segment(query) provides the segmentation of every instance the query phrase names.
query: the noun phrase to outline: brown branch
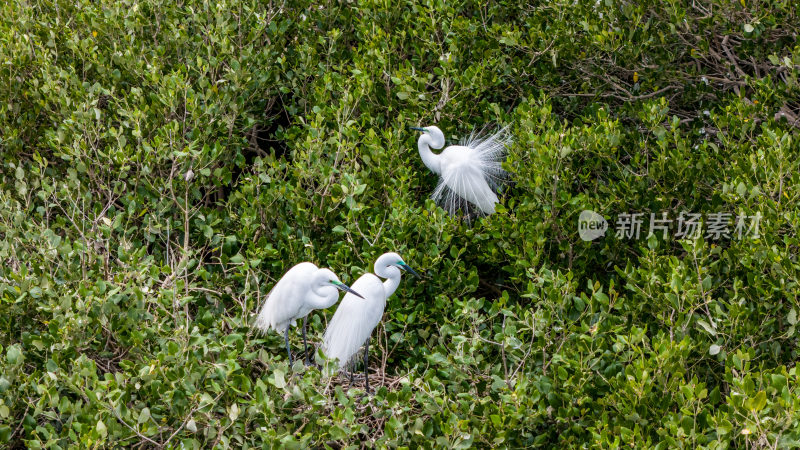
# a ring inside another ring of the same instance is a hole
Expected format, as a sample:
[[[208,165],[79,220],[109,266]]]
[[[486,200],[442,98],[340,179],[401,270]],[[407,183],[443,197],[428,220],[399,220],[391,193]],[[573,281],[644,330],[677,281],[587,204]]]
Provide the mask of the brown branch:
[[[726,35],[721,42],[721,46],[723,50],[728,57],[728,60],[732,63],[738,74],[742,77],[746,77],[747,75],[739,66],[737,62],[738,58],[732,52],[728,45],[729,37],[731,36]]]
[[[137,430],[122,419],[118,412],[109,404],[109,408],[112,412],[118,421],[120,422],[136,434],[139,438],[152,444],[157,447],[162,448],[163,446],[155,441],[146,436],[142,434]]]

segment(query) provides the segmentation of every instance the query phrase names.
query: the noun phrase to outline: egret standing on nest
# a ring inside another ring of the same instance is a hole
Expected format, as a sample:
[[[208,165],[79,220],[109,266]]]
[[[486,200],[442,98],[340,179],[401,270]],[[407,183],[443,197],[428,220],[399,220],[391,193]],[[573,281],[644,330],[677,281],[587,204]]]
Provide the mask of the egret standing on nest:
[[[409,127],[423,133],[418,140],[419,153],[425,165],[433,172],[440,176],[439,183],[431,197],[450,214],[454,216],[460,208],[468,217],[471,207],[476,207],[481,214],[491,214],[495,212],[495,205],[499,202],[496,192],[502,185],[508,176],[501,166],[507,147],[513,142],[505,127],[489,137],[474,133],[460,144],[447,147],[440,154],[434,154],[431,149],[440,149],[446,144],[443,132],[436,126],[422,127]]]
[[[398,288],[401,278],[401,268],[419,277],[417,273],[403,261],[397,253],[389,252],[379,257],[374,266],[374,274],[367,273],[358,278],[351,287],[364,294],[364,301],[346,293],[326,330],[323,339],[323,350],[328,357],[338,359],[340,369],[350,365],[355,365],[358,351],[362,345],[366,344],[364,354],[365,388],[369,393],[368,368],[369,340],[374,329],[381,320],[385,307],[386,301]],[[383,282],[380,278],[387,278]]]
[[[338,277],[330,269],[321,269],[309,262],[303,262],[292,267],[277,283],[269,293],[254,324],[256,328],[266,333],[271,328],[284,334],[286,347],[290,365],[292,364],[292,357],[288,337],[290,326],[294,326],[299,318],[303,319],[303,335],[306,364],[310,363],[306,336],[307,316],[313,309],[325,309],[333,305],[339,298],[337,290],[345,291],[356,296],[361,297],[358,293],[339,281]]]

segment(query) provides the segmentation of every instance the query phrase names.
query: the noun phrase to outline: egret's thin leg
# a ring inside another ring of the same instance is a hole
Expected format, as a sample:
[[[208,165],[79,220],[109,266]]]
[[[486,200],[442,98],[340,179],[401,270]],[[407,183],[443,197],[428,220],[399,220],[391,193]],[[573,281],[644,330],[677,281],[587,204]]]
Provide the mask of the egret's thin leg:
[[[290,348],[288,334],[289,336],[289,327],[287,326],[285,330],[285,341],[287,353],[288,354],[289,364],[292,365],[292,357]]]
[[[368,369],[368,365],[369,345],[369,338],[366,343],[364,354],[364,362],[365,384],[365,390],[368,394],[369,392]]]
[[[307,338],[306,339],[307,317],[309,316],[305,316],[303,320],[303,337],[304,345],[305,359],[306,365],[310,365],[310,361],[308,349]]]

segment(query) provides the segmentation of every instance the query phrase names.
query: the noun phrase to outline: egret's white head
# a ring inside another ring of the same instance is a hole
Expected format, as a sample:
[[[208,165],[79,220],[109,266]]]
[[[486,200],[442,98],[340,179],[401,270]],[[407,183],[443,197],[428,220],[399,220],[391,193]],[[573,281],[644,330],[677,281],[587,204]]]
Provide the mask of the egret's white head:
[[[374,267],[374,273],[380,275],[384,274],[390,271],[399,270],[408,271],[420,279],[420,275],[413,269],[404,262],[400,255],[394,252],[388,252],[379,257],[376,261]]]
[[[428,144],[431,148],[438,149],[442,148],[445,144],[445,137],[443,132],[436,126],[428,126],[424,127],[410,127],[411,129],[419,131],[424,134],[418,139],[426,139]]]
[[[340,281],[337,275],[332,271],[326,268],[323,268],[316,271],[312,280],[312,284],[316,290],[332,288],[351,293],[361,298],[365,298]]]

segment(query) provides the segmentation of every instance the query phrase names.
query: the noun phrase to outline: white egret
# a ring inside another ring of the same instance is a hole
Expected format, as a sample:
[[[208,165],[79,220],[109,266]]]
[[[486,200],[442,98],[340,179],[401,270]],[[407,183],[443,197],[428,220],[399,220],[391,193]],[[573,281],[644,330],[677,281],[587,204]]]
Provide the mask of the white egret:
[[[307,316],[313,309],[325,309],[333,305],[339,298],[337,289],[361,297],[361,295],[344,284],[339,279],[331,270],[325,268],[321,269],[309,262],[303,262],[292,267],[276,284],[268,295],[253,326],[266,333],[271,328],[284,335],[289,362],[292,365],[292,357],[288,338],[289,328],[295,325],[298,319],[303,318],[303,337],[306,360],[309,364],[309,356],[306,336]]]
[[[419,277],[417,273],[403,261],[397,253],[391,252],[384,254],[377,259],[374,266],[374,274],[367,273],[358,278],[352,286],[364,295],[363,300],[347,293],[342,300],[326,330],[323,339],[323,350],[328,357],[338,359],[340,369],[350,365],[355,365],[358,350],[365,344],[364,358],[365,388],[369,393],[368,370],[369,340],[374,329],[381,320],[388,297],[392,295],[398,287],[401,279],[401,268]],[[387,278],[383,282],[380,278]]]
[[[440,176],[439,183],[431,197],[452,216],[460,209],[468,216],[472,205],[485,215],[495,213],[495,205],[499,201],[496,192],[507,178],[507,174],[501,166],[507,147],[513,141],[505,128],[490,136],[473,133],[458,145],[449,146],[438,154],[434,154],[431,149],[440,149],[446,144],[443,132],[437,126],[409,127],[423,133],[418,140],[419,153],[424,163],[431,171]]]

